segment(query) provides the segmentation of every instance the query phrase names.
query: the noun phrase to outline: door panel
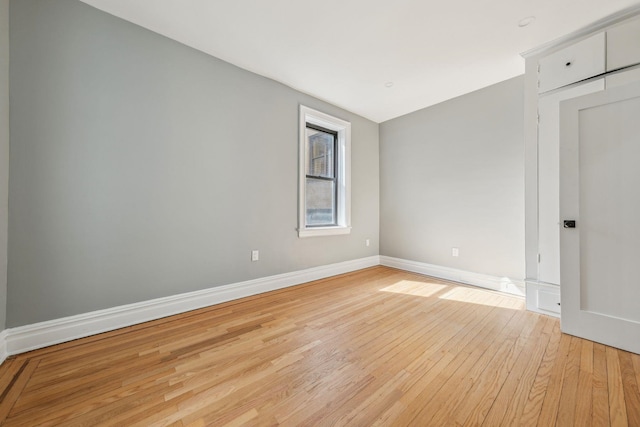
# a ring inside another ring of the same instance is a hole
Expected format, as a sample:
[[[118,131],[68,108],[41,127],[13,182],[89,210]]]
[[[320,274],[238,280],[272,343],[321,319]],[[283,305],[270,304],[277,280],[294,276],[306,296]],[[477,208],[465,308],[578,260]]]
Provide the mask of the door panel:
[[[640,276],[637,271],[640,260],[640,84],[634,83],[566,101],[561,104],[560,178],[561,216],[563,220],[577,220],[577,228],[561,229],[561,296],[562,312],[561,325],[564,332],[634,352],[640,353]]]

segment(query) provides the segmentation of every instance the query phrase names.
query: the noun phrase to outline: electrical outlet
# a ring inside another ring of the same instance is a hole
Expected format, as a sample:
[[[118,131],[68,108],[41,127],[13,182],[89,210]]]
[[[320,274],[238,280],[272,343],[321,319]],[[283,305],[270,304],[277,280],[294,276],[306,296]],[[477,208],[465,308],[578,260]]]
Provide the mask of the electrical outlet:
[[[259,250],[252,250],[251,253],[251,261],[258,261],[259,259]]]
[[[365,242],[365,244],[367,247],[370,246],[370,239],[366,239]]]
[[[454,257],[458,257],[459,255],[459,248],[455,247],[453,247],[452,250],[452,256]]]

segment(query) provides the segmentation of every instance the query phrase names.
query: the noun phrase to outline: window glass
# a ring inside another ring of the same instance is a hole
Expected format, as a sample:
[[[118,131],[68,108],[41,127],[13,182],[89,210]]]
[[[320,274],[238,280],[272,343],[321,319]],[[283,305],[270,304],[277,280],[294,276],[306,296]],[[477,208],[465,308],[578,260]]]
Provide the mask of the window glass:
[[[336,192],[335,161],[334,157],[337,133],[307,124],[306,133],[306,202],[306,226],[327,226],[336,224]]]
[[[335,183],[331,180],[321,180],[308,177],[306,181],[307,189],[306,212],[307,226],[332,225],[336,223],[335,216]]]
[[[306,130],[307,136],[307,175],[328,178],[334,178],[334,158],[335,134],[312,128],[308,126]]]

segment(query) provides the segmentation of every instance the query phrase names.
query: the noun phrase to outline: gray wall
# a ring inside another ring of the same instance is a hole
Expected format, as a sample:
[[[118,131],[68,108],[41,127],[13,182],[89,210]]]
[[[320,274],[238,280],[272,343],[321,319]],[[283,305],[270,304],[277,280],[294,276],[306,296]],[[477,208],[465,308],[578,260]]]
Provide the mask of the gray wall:
[[[7,243],[8,209],[9,147],[9,0],[0,0],[0,331],[5,329],[7,285]]]
[[[520,279],[524,278],[524,252],[523,81],[521,76],[380,124],[380,178],[381,254],[474,272]],[[460,248],[460,256],[456,258],[451,255],[452,246]]]
[[[378,254],[379,202],[379,142],[377,124],[202,53],[73,0],[40,1],[11,1],[11,148],[10,165],[8,326],[13,327],[114,306]],[[297,234],[297,123],[299,102],[352,122],[352,235],[298,239]],[[261,261],[250,262],[250,249],[260,249]]]

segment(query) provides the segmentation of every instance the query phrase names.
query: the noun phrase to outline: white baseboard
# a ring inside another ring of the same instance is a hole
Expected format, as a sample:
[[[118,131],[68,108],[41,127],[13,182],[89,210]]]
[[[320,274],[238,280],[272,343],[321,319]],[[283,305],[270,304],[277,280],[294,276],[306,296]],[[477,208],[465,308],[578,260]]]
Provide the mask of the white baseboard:
[[[0,332],[0,365],[4,362],[9,355],[7,351],[6,344],[6,340],[7,330],[4,330]]]
[[[378,265],[383,265],[430,276],[454,281],[520,296],[525,296],[524,282],[504,277],[493,276],[385,256],[372,256],[364,258],[272,276],[166,297],[111,308],[9,329],[0,332],[0,364],[9,356],[141,323],[225,302],[313,281]]]
[[[380,264],[380,256],[364,258],[256,279],[173,296],[150,300],[38,323],[4,330],[0,335],[0,361],[2,356],[13,355],[56,344],[101,333],[221,303],[245,297],[297,285],[304,283],[358,270]]]
[[[419,262],[406,260],[387,256],[380,256],[380,262],[382,265],[439,278],[459,282],[523,297],[525,296],[525,286],[524,281],[503,277],[494,276],[466,271]]]

